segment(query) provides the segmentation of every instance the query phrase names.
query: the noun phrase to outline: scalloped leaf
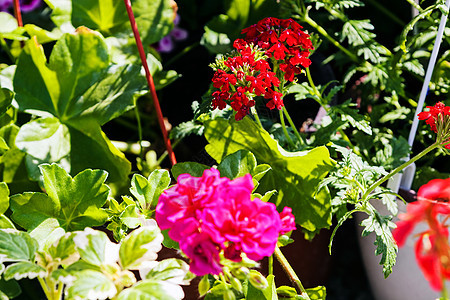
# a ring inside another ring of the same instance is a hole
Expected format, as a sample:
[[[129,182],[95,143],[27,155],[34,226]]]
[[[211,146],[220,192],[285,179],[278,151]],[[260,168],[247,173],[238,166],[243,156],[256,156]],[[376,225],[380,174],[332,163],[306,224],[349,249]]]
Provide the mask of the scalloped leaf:
[[[279,206],[290,206],[296,218],[296,222],[309,232],[313,234],[320,229],[331,226],[331,208],[330,197],[327,191],[323,190],[316,194],[316,189],[320,182],[334,165],[334,161],[330,157],[328,149],[322,146],[309,151],[295,152],[288,152],[281,148],[278,144],[265,130],[261,130],[250,118],[246,117],[239,122],[220,119],[205,121],[205,136],[209,143],[206,147],[207,152],[217,161],[221,162],[227,155],[243,149],[253,152],[259,164],[265,163],[271,166],[272,170],[265,175],[260,182],[258,190],[261,194],[274,189],[279,191],[274,201]]]
[[[34,229],[48,218],[53,218],[57,219],[61,227],[67,231],[80,230],[86,227],[103,225],[108,215],[101,208],[106,202],[109,192],[109,187],[104,183],[108,174],[102,170],[94,170],[88,169],[78,174],[73,178],[61,167],[56,164],[51,165],[41,165],[40,167],[44,180],[44,186],[47,194],[39,193],[27,193],[15,195],[11,198],[11,209],[13,213],[11,217],[16,223],[26,229]]]

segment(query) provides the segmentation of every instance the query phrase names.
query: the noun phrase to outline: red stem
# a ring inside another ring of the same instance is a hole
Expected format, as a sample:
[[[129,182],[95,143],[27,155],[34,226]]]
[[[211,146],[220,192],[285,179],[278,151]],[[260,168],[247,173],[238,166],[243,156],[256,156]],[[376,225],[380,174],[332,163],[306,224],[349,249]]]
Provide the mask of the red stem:
[[[168,134],[164,123],[164,119],[159,102],[154,84],[153,78],[149,70],[146,58],[146,56],[140,36],[135,19],[132,9],[130,0],[124,0],[128,15],[135,39],[141,61],[143,66],[145,70],[147,82],[150,89],[151,95],[153,100],[154,106],[156,110],[159,124],[162,132],[166,148],[168,152],[169,158],[173,166],[176,164],[176,160]]]
[[[14,14],[17,21],[19,27],[23,27],[23,23],[22,18],[20,7],[19,0],[14,0],[13,4],[14,6]]]

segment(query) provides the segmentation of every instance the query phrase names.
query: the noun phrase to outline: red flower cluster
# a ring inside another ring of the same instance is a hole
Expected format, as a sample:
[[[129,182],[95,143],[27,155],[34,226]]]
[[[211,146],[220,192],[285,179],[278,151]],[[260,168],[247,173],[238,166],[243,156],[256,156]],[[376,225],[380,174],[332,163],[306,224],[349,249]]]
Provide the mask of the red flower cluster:
[[[212,80],[213,86],[219,90],[212,93],[213,98],[212,103],[213,108],[225,109],[227,102],[237,113],[234,118],[239,121],[248,114],[251,107],[255,105],[254,96],[261,96],[271,100],[267,103],[267,107],[271,109],[276,108],[281,109],[283,105],[281,93],[274,91],[274,87],[279,87],[280,81],[271,70],[267,61],[262,57],[256,58],[257,50],[254,49],[243,40],[239,39],[234,42],[234,47],[237,51],[235,56],[228,57],[224,62],[224,69],[217,69]]]
[[[445,278],[450,279],[450,247],[448,241],[449,232],[447,226],[439,221],[438,215],[450,215],[450,208],[450,179],[438,179],[432,180],[418,190],[418,201],[408,204],[407,212],[399,215],[400,221],[397,222],[397,227],[393,232],[393,236],[399,246],[403,246],[416,224],[422,221],[426,221],[429,225],[429,229],[421,233],[415,247],[416,258],[421,269],[425,277],[430,283],[431,287],[436,290],[442,290],[442,285]]]
[[[311,63],[309,58],[310,50],[314,49],[309,35],[302,31],[302,27],[296,22],[291,19],[280,19],[268,17],[249,27],[242,30],[242,34],[246,35],[245,40],[256,45],[265,50],[267,56],[278,61],[279,67],[284,73],[284,80],[293,81],[295,74],[301,73],[301,67],[309,67]]]
[[[433,106],[427,106],[428,111],[424,111],[418,114],[419,120],[426,120],[426,124],[430,125],[431,130],[432,130],[439,135],[449,135],[449,132],[438,132],[437,123],[441,123],[445,131],[449,125],[444,123],[450,122],[450,107],[446,106],[442,102],[438,102]],[[446,144],[445,148],[450,149],[450,144]],[[445,140],[449,141],[446,138]]]

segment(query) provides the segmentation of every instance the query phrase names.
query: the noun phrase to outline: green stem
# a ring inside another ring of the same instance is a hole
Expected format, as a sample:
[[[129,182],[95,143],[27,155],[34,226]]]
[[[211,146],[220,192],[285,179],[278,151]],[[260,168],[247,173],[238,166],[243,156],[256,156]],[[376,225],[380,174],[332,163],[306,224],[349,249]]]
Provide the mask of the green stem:
[[[313,20],[306,14],[305,13],[304,21],[307,23],[327,39],[336,47],[344,53],[352,60],[357,63],[359,63],[360,59],[354,54],[341,45],[341,44],[327,33],[327,31]]]
[[[388,174],[381,178],[370,186],[367,190],[362,197],[362,201],[366,200],[370,193],[383,183],[388,180],[396,174],[398,173],[414,162],[421,158],[428,153],[438,147],[440,143],[436,142],[431,145],[415,156],[398,167],[393,170]]]
[[[307,300],[311,300],[308,295],[300,280],[294,270],[291,266],[286,258],[281,251],[278,246],[276,246],[274,254],[275,256],[288,276],[290,280],[295,287],[298,293]]]
[[[255,107],[253,105],[250,109],[250,110],[256,121],[258,125],[262,128],[263,128],[262,124],[260,120],[257,112]]]
[[[288,142],[292,147],[293,148],[295,148],[295,145],[292,140],[288,133],[285,123],[284,119],[284,115],[282,111],[283,110],[279,110],[280,120],[282,127],[284,133]]]
[[[38,280],[47,298],[47,299],[51,300],[53,298],[52,295],[49,290],[46,282],[43,278],[38,277]]]
[[[142,161],[144,158],[144,153],[142,143],[142,128],[140,115],[139,110],[137,103],[135,103],[135,112],[138,129],[138,135],[140,150],[139,156],[141,159]]]
[[[305,144],[305,142],[299,133],[297,129],[285,107],[283,107],[282,110],[287,119],[297,138],[301,145],[304,146]]]

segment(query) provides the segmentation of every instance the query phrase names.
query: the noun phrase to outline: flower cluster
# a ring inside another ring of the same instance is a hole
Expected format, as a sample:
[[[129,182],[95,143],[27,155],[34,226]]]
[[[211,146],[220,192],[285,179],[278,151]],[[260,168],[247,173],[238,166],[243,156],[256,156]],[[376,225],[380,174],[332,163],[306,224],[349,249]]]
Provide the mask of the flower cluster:
[[[445,106],[442,102],[438,102],[433,106],[427,106],[428,111],[424,111],[418,114],[419,120],[426,120],[426,124],[430,125],[431,130],[437,133],[438,137],[441,143],[446,143],[445,148],[450,149],[450,144],[448,144],[450,136],[450,106]]]
[[[310,66],[311,62],[309,58],[310,50],[314,49],[309,35],[302,31],[302,27],[296,22],[291,19],[280,19],[268,17],[249,27],[242,30],[242,34],[246,35],[245,40],[250,43],[257,45],[264,50],[268,57],[273,58],[279,66],[280,70],[284,72],[284,79],[293,82],[295,74],[301,74],[302,67],[306,68]]]
[[[270,100],[266,106],[272,109],[276,107],[280,110],[283,105],[281,93],[274,91],[274,87],[278,87],[280,83],[279,79],[275,76],[260,50],[247,44],[244,40],[239,39],[234,42],[235,54],[222,62],[218,63],[213,79],[213,87],[219,89],[212,94],[213,98],[212,103],[213,108],[225,109],[227,102],[236,112],[235,119],[240,120],[249,113],[249,109],[255,105],[254,96],[261,96]]]
[[[446,225],[440,222],[439,215],[449,216],[450,212],[450,178],[448,179],[435,179],[420,188],[418,192],[418,201],[408,204],[407,212],[399,215],[400,221],[397,222],[397,227],[393,232],[393,236],[399,246],[403,246],[414,227],[418,223],[424,221],[428,223],[429,229],[420,234],[415,246],[415,253],[417,261],[425,277],[430,283],[431,287],[436,290],[442,290],[444,278],[450,279],[450,247],[448,243],[448,237],[449,233]]]
[[[218,89],[212,93],[212,107],[222,109],[228,104],[236,111],[235,119],[240,120],[249,113],[250,108],[255,106],[254,96],[261,96],[268,100],[266,104],[267,108],[281,110],[284,105],[283,100],[283,86],[280,86],[280,80],[294,81],[295,75],[302,73],[302,67],[308,67],[312,63],[309,59],[310,51],[313,47],[308,34],[302,31],[300,25],[291,19],[270,18],[266,18],[242,31],[246,38],[235,40],[233,46],[235,50],[231,55],[224,59],[219,59],[212,66],[215,71],[213,78],[213,87]],[[277,74],[277,70],[281,70],[282,74]],[[268,62],[272,62],[273,68]]]
[[[252,177],[249,175],[231,180],[227,178],[221,178],[218,170],[213,168],[205,171],[202,177],[194,177],[188,174],[183,174],[178,177],[178,184],[164,191],[160,197],[156,210],[156,219],[161,229],[170,229],[168,233],[171,238],[180,243],[180,249],[191,259],[190,270],[195,274],[200,276],[208,274],[221,274],[223,266],[221,262],[223,258],[236,262],[241,262],[244,253],[249,259],[259,260],[266,256],[270,256],[274,251],[279,236],[296,228],[294,218],[289,208],[285,208],[281,215],[277,212],[274,204],[264,202],[257,198],[251,200],[251,194],[253,187]]]

